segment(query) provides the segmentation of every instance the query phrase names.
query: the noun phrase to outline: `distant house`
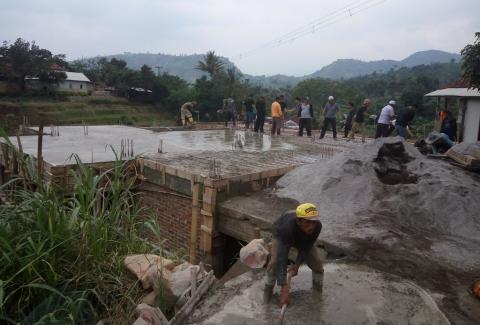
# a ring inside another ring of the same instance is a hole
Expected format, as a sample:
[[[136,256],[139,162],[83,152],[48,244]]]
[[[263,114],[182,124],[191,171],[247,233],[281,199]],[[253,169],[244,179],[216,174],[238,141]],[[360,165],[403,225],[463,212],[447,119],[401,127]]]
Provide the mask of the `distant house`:
[[[446,88],[431,92],[425,95],[427,97],[436,97],[438,101],[438,106],[440,107],[442,98],[444,102],[443,108],[448,109],[450,103],[454,100],[458,100],[459,104],[459,113],[457,118],[458,128],[458,134],[460,142],[475,142],[480,141],[480,89],[456,88]]]
[[[50,84],[40,81],[38,77],[34,77],[28,76],[25,79],[26,89],[30,91],[46,91],[64,92],[71,93],[86,94],[90,92],[93,88],[91,81],[82,73],[72,72],[64,72],[66,75],[66,79],[62,81],[57,84]]]

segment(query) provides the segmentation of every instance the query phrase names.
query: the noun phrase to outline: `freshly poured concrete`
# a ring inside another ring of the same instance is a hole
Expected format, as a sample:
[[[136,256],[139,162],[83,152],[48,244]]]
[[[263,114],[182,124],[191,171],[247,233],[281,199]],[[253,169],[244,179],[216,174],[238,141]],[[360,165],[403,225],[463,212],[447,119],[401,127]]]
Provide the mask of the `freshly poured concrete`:
[[[330,263],[325,266],[324,285],[322,294],[311,289],[311,271],[305,266],[301,268],[299,274],[292,279],[290,301],[285,318],[285,324],[325,324],[333,325],[378,324],[401,325],[405,324],[418,325],[445,325],[450,323],[427,292],[413,283],[394,276],[361,266],[355,265]],[[247,273],[225,283],[224,287],[216,290],[209,296],[203,300],[199,307],[187,323],[192,324],[215,325],[228,324],[232,325],[249,324],[278,324],[280,311],[278,304],[278,287],[270,304],[265,304],[263,300],[264,278]]]
[[[66,165],[74,163],[71,154],[77,154],[84,163],[108,162],[114,160],[114,155],[110,146],[120,153],[122,139],[133,139],[133,155],[156,155],[159,150],[161,139],[163,143],[161,149],[163,154],[185,154],[212,151],[218,152],[227,151],[262,152],[277,150],[304,151],[311,143],[307,138],[299,139],[295,136],[273,137],[242,131],[226,129],[219,130],[191,131],[153,132],[149,130],[125,126],[111,125],[103,126],[88,126],[88,135],[84,135],[84,126],[59,126],[59,136],[52,136],[45,134],[43,138],[43,157],[45,161],[53,165]],[[33,156],[37,156],[37,136],[22,136],[21,140],[24,152]],[[235,140],[236,135],[244,140],[241,147]],[[338,142],[339,149],[352,144]],[[44,127],[44,133],[50,133],[50,127]],[[16,144],[16,138],[12,137],[11,141]]]

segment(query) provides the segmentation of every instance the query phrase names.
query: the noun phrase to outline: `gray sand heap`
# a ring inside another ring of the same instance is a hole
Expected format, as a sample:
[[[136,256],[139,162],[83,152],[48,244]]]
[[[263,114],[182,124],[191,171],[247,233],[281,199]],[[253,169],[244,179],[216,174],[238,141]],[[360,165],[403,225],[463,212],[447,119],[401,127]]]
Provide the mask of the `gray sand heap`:
[[[480,175],[460,169],[442,161],[428,159],[420,154],[415,147],[396,138],[387,138],[355,149],[348,153],[339,154],[330,160],[302,166],[290,172],[277,182],[278,189],[277,196],[318,204],[324,227],[319,239],[341,249],[345,254],[378,268],[387,270],[411,278],[420,283],[445,292],[457,293],[453,296],[464,296],[469,282],[480,275]],[[452,303],[463,305],[457,301]]]
[[[286,175],[277,182],[279,189],[276,195],[318,204],[324,226],[320,239],[342,246],[355,255],[368,255],[368,251],[380,249],[400,255],[389,258],[401,260],[406,257],[421,256],[428,263],[434,263],[453,271],[472,272],[479,270],[480,266],[480,177],[470,172],[466,172],[443,162],[430,160],[421,155],[412,145],[399,141],[398,137],[371,143],[348,153],[338,155],[329,161],[306,165],[296,169]]]

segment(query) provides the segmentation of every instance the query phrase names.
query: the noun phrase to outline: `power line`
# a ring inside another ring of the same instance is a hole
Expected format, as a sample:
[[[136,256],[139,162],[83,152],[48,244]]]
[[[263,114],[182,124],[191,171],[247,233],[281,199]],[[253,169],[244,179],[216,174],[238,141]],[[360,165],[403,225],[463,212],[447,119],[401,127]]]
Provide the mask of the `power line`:
[[[249,51],[240,54],[232,58],[239,60],[253,55],[260,51],[273,48],[292,43],[296,40],[307,35],[312,34],[333,24],[376,6],[377,6],[388,0],[365,0],[361,1],[355,1],[322,17],[316,19],[307,24],[296,29],[262,45]]]

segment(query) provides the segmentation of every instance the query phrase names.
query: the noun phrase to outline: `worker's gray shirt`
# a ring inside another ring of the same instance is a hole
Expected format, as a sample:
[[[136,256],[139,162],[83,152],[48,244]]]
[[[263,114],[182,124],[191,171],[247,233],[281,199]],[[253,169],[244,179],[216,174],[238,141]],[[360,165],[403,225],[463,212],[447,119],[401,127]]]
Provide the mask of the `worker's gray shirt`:
[[[298,250],[298,254],[296,262],[297,264],[301,264],[304,260],[305,256],[313,246],[321,231],[322,225],[320,221],[312,234],[304,234],[298,226],[296,222],[296,215],[295,211],[287,211],[273,223],[273,236],[278,242],[276,276],[277,284],[282,285],[286,284],[287,276],[288,256],[290,248],[294,247]]]
[[[336,114],[339,109],[337,104],[335,103],[333,103],[327,102],[324,108],[324,114],[325,118],[336,118]]]
[[[236,113],[236,109],[234,100],[228,100],[228,98],[225,102],[225,109],[230,112],[232,113]]]

